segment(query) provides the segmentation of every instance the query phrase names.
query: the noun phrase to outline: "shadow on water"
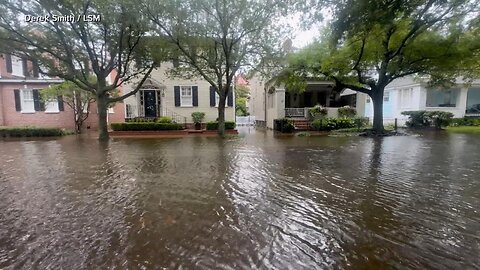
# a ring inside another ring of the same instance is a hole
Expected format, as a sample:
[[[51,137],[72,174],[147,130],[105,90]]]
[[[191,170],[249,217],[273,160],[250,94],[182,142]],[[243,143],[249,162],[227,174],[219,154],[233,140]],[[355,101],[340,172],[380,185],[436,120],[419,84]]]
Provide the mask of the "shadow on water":
[[[258,131],[240,128],[240,136],[225,139],[197,137],[178,139],[116,139],[102,144],[90,136],[70,136],[56,140],[0,141],[0,268],[57,268],[80,269],[104,268],[230,269],[425,269],[479,268],[480,240],[480,183],[478,179],[480,164],[480,147],[477,136],[442,133],[424,133],[420,135],[374,139],[351,137],[346,138],[278,136],[269,131]]]

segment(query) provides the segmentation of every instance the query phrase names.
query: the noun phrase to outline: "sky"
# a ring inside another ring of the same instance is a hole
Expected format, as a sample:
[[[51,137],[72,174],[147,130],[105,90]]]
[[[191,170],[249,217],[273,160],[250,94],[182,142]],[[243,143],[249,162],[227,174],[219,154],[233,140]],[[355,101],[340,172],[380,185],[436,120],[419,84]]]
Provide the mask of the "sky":
[[[294,14],[287,17],[282,20],[288,23],[294,30],[294,35],[292,39],[293,46],[297,48],[301,48],[306,46],[311,43],[315,40],[315,38],[319,37],[321,29],[332,19],[332,13],[326,10],[322,10],[322,12],[324,19],[321,23],[312,24],[309,29],[304,29],[300,26],[301,24],[301,18],[302,14],[300,13]]]

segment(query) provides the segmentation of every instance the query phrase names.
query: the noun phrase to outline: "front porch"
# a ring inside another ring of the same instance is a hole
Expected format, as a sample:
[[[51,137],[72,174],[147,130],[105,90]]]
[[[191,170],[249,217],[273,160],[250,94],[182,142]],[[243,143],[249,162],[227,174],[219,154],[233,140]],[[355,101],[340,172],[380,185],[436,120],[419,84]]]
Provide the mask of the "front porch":
[[[346,89],[338,93],[334,93],[332,84],[324,83],[320,83],[316,84],[309,84],[304,92],[300,93],[296,92],[285,92],[285,118],[308,118],[308,113],[310,109],[317,105],[320,105],[327,108],[328,112],[328,117],[338,117],[338,108],[346,106],[356,107],[356,92]]]

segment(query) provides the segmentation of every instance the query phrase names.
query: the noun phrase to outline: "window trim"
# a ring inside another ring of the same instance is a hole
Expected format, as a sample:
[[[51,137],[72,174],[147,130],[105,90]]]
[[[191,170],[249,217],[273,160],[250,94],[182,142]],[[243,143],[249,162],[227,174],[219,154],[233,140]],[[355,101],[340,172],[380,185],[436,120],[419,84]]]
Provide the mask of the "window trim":
[[[33,89],[30,89],[26,88],[24,89],[20,89],[20,93],[21,111],[19,112],[27,114],[31,114],[35,113],[35,107],[33,95]],[[28,91],[31,93],[31,99],[28,99],[28,102],[31,102],[31,110],[26,110],[27,106],[26,105],[25,92]]]
[[[186,85],[182,86],[178,86],[180,87],[180,107],[194,107],[193,104],[193,86],[191,85]],[[190,95],[189,96],[185,95],[183,95],[183,91],[181,91],[188,87],[190,91]],[[184,104],[184,96],[186,97],[190,97],[190,103],[188,104]]]

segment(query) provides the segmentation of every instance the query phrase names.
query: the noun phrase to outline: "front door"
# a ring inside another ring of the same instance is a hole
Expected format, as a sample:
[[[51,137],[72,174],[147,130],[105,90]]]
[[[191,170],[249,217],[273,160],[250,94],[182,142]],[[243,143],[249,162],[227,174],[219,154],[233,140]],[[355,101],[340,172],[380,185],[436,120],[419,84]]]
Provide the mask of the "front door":
[[[157,108],[156,91],[154,90],[145,90],[144,93],[144,103],[145,113],[145,117],[153,117],[151,118],[157,117]]]

